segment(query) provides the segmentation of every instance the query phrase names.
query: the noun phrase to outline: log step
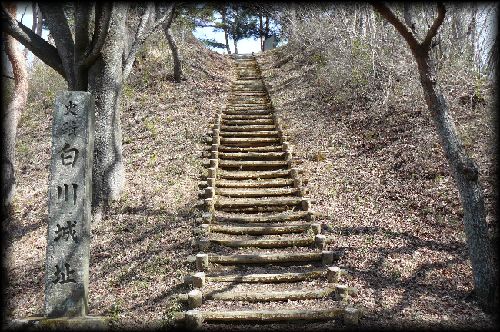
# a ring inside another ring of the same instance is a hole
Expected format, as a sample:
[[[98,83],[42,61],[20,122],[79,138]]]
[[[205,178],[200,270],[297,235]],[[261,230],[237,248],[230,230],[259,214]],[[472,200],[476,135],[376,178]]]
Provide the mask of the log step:
[[[232,120],[240,120],[259,119],[268,119],[273,118],[273,114],[227,114],[223,114],[221,119]]]
[[[215,224],[205,224],[209,229],[211,233],[218,233],[238,235],[267,235],[280,234],[301,233],[311,229],[311,224],[305,223],[301,224],[292,225],[288,224],[283,226],[278,226],[275,224],[261,224],[258,226],[227,225]]]
[[[217,181],[216,187],[219,188],[271,188],[291,186],[293,185],[294,181],[293,179],[273,179],[269,180],[221,180]]]
[[[229,213],[242,213],[246,214],[267,213],[272,213],[287,212],[296,209],[295,205],[294,207],[285,205],[280,206],[276,205],[272,206],[266,205],[264,206],[255,206],[241,207],[229,206],[219,207],[220,210]]]
[[[221,145],[217,148],[219,152],[269,152],[276,152],[283,151],[283,146],[281,145],[270,145],[264,146],[250,147],[252,146],[243,147],[233,146]]]
[[[227,282],[262,283],[286,283],[310,280],[317,279],[322,277],[326,275],[326,271],[322,270],[314,270],[312,271],[296,273],[287,273],[265,274],[243,274],[245,275],[237,274],[232,275],[212,276],[206,276],[206,282]]]
[[[224,126],[224,125],[220,127],[220,131],[222,132],[235,131],[271,131],[276,129],[277,128],[273,125],[256,125],[236,126]],[[257,115],[255,116],[259,116],[261,115]]]
[[[284,158],[286,153],[284,152],[254,152],[236,153],[232,153],[220,152],[217,156],[221,159],[235,159],[239,160],[244,159],[254,159],[252,160],[261,159],[282,159]]]
[[[250,188],[252,189],[226,188],[222,188],[216,187],[216,194],[219,195],[233,197],[261,197],[276,196],[295,195],[299,193],[299,188],[260,188],[256,189]]]
[[[203,294],[203,300],[228,301],[266,302],[275,301],[299,300],[318,299],[328,297],[336,294],[336,287],[326,287],[328,288],[317,290],[297,290],[273,292],[246,292],[224,291],[212,291]]]
[[[226,110],[241,111],[263,110],[267,110],[267,112],[273,112],[267,108],[271,107],[271,103],[266,103],[264,104],[227,104],[226,106]]]
[[[288,162],[284,160],[266,160],[262,161],[246,160],[219,160],[218,164],[219,168],[240,168],[238,169],[255,167],[264,168],[285,168],[288,166]]]
[[[220,140],[221,144],[230,145],[247,145],[258,144],[267,143],[265,144],[272,143],[280,143],[280,138],[278,137],[259,137],[237,138],[229,138],[221,137]]]
[[[246,132],[242,131],[221,131],[220,134],[221,138],[238,137],[238,138],[251,137],[276,137],[280,134],[279,133],[278,131],[250,131]]]
[[[273,125],[274,123],[274,119],[263,119],[243,120],[228,120],[222,119],[221,122],[222,125],[251,125],[262,124]]]
[[[281,263],[299,262],[306,263],[321,261],[323,256],[322,252],[306,252],[304,253],[290,253],[268,254],[247,254],[225,255],[219,255],[209,254],[208,259],[210,263],[225,264],[258,264]]]
[[[224,179],[259,179],[279,178],[288,177],[290,174],[290,170],[263,171],[226,171],[220,170],[222,171],[218,171],[218,177]]]
[[[311,237],[307,238],[290,238],[272,239],[232,240],[234,239],[229,240],[225,239],[209,238],[209,242],[223,246],[234,248],[247,247],[251,247],[267,249],[274,248],[297,247],[303,247],[312,245],[314,242],[314,238]]]
[[[243,92],[233,90],[232,93],[233,96],[266,96],[268,95],[266,91],[265,90],[259,91],[241,91]]]
[[[259,109],[227,109],[222,112],[222,116],[233,115],[237,116],[242,115],[255,115],[259,116],[260,115],[264,116],[268,115],[272,115],[274,113],[270,110],[261,108]]]
[[[281,222],[294,221],[302,219],[307,217],[312,213],[307,211],[297,211],[295,212],[279,213],[259,215],[244,215],[232,216],[228,217],[215,215],[215,219],[217,222],[240,223],[246,224],[247,223],[266,223]]]
[[[186,312],[186,316],[193,315],[201,315],[203,321],[208,322],[222,322],[245,321],[282,321],[286,322],[294,320],[304,320],[308,321],[325,320],[329,320],[344,317],[346,309],[341,306],[336,308],[309,310],[283,310],[258,310],[236,311],[206,311],[190,310]]]
[[[229,207],[245,207],[278,206],[293,206],[301,204],[304,199],[292,197],[294,198],[282,197],[284,198],[264,199],[240,198],[226,199],[228,198],[218,198],[215,202],[215,207],[222,207],[220,208]]]

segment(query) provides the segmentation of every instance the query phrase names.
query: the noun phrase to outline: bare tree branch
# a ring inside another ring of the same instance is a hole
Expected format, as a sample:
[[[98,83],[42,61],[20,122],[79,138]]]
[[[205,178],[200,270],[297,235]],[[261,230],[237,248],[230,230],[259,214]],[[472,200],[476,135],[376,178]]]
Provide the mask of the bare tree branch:
[[[1,22],[2,30],[12,36],[28,49],[36,56],[66,79],[66,75],[61,58],[56,48],[50,44],[27,27],[17,21],[8,13],[3,5],[1,5]]]
[[[82,61],[82,65],[88,67],[92,65],[95,61],[99,55],[103,46],[109,29],[111,17],[112,12],[114,7],[113,3],[106,2],[105,4],[97,2],[95,6],[95,23],[93,36],[89,46]]]
[[[386,4],[380,2],[370,1],[373,7],[393,25],[403,37],[407,42],[412,50],[417,51],[420,45],[414,34],[410,31],[392,11]]]
[[[437,4],[438,10],[438,15],[434,21],[433,24],[428,31],[426,36],[424,40],[420,45],[426,49],[428,49],[431,44],[432,38],[436,35],[439,28],[443,22],[445,17],[446,11],[445,7],[443,3],[439,3]]]
[[[75,5],[75,60],[75,64],[77,64],[81,61],[80,57],[84,54],[90,42],[89,37],[89,20],[91,15],[92,7],[90,3],[78,1]]]
[[[122,67],[123,74],[125,78],[130,74],[135,57],[136,54],[140,46],[144,41],[147,37],[146,29],[151,17],[154,13],[154,5],[152,2],[148,2],[145,10],[141,17],[140,22],[136,31],[132,44],[127,54],[124,54],[124,59]]]
[[[57,50],[62,62],[66,75],[66,80],[71,88],[74,84],[75,77],[74,72],[74,43],[72,34],[65,14],[62,6],[58,4],[40,2],[39,7],[47,19],[47,23],[51,34],[54,38]]]
[[[125,57],[122,68],[123,68],[123,75],[125,80],[128,77],[132,69],[133,63],[136,55],[139,49],[148,37],[151,31],[153,31],[159,26],[169,19],[170,16],[173,16],[173,9],[175,4],[171,3],[167,6],[166,11],[156,20],[156,11],[154,3],[148,3],[145,13],[141,16],[141,20],[135,35],[135,37],[128,53]],[[148,22],[153,21],[152,24]]]

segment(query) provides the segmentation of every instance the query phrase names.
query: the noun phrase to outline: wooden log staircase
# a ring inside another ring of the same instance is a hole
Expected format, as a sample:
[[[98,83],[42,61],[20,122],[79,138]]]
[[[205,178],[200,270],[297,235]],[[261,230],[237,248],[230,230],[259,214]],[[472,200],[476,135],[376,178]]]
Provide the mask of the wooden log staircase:
[[[292,167],[292,149],[283,131],[281,122],[274,112],[257,63],[253,56],[234,56],[234,78],[226,108],[217,114],[211,135],[207,139],[207,176],[200,184],[200,204],[204,211],[197,233],[197,254],[192,259],[195,271],[185,279],[192,287],[190,292],[180,295],[179,299],[186,302],[188,310],[176,316],[190,329],[205,328],[213,324],[241,324],[270,322],[292,324],[297,321],[335,320],[338,324],[352,326],[358,324],[360,311],[350,304],[350,297],[357,295],[357,290],[345,284],[346,271],[335,265],[338,255],[333,244],[328,242],[315,218],[299,169]]]

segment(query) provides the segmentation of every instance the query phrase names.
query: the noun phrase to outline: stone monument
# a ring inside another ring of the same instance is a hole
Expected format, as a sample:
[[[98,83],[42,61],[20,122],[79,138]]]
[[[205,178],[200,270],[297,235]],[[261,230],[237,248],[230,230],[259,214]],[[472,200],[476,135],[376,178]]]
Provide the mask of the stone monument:
[[[14,328],[26,328],[35,327],[53,329],[108,329],[108,320],[104,317],[88,316],[89,259],[90,255],[90,233],[92,186],[92,174],[94,139],[94,98],[89,92],[79,91],[65,91],[57,96],[53,116],[51,158],[48,194],[48,208],[49,212],[47,240],[44,315],[15,319],[9,325]]]
[[[53,115],[51,160],[50,171],[48,208],[49,208],[47,249],[46,254],[45,311],[46,317],[70,317],[87,315],[88,309],[88,297],[90,242],[90,234],[93,145],[94,135],[94,103],[92,95],[88,92],[76,91],[62,92],[57,96]]]

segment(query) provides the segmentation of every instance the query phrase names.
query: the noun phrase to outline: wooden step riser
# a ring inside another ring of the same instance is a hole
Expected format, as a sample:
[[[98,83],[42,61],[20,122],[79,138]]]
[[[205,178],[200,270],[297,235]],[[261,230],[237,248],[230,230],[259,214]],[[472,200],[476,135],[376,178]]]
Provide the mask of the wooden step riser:
[[[244,120],[263,119],[273,119],[273,115],[271,114],[259,114],[255,115],[249,114],[229,115],[223,114],[221,120]]]
[[[250,159],[255,160],[284,160],[286,156],[286,152],[279,152],[257,153],[250,152],[246,153],[233,153],[219,152],[218,155],[219,159],[224,160],[246,160]]]
[[[282,139],[278,139],[270,138],[272,139],[269,141],[263,140],[268,138],[258,138],[253,141],[250,140],[250,138],[246,138],[246,140],[234,140],[230,141],[229,142],[227,138],[223,141],[220,142],[227,146],[232,146],[236,148],[267,147],[270,145],[276,145],[280,143]]]
[[[267,199],[263,200],[255,199],[222,199],[218,198],[215,203],[215,206],[224,208],[225,207],[231,208],[242,207],[260,207],[265,206],[263,207],[274,206],[296,206],[302,203],[303,199],[299,198]]]
[[[280,171],[278,172],[249,172],[245,173],[241,172],[219,172],[218,178],[225,179],[260,179],[287,178],[291,174],[287,171]]]
[[[310,246],[314,244],[314,239],[305,239],[281,240],[247,240],[245,241],[227,240],[209,239],[210,243],[233,248],[239,248],[248,247],[266,249],[282,248],[291,247],[303,247]]]
[[[307,224],[292,226],[287,225],[285,226],[275,226],[277,225],[269,226],[248,226],[246,227],[236,226],[214,225],[209,225],[210,232],[213,233],[229,234],[234,235],[276,235],[298,233],[303,233],[308,231],[312,227]]]
[[[263,161],[245,160],[219,160],[218,165],[219,168],[225,170],[237,169],[240,170],[251,170],[256,169],[254,170],[267,169],[274,169],[278,170],[282,168],[286,168],[288,164],[286,161],[267,160]]]
[[[221,120],[221,126],[242,126],[263,125],[274,125],[274,119],[262,119],[242,120],[222,119]]]
[[[327,272],[320,270],[318,271],[312,271],[300,273],[267,274],[260,274],[238,275],[216,276],[211,277],[209,276],[206,277],[206,282],[230,282],[253,283],[286,283],[304,281],[318,279],[324,277]]]
[[[246,126],[220,126],[220,131],[221,133],[228,132],[241,132],[260,131],[271,131],[276,130],[276,126],[272,125],[248,125]],[[245,120],[243,119],[237,119],[240,120]]]
[[[235,301],[258,302],[286,301],[290,300],[292,301],[318,299],[329,297],[340,299],[339,294],[335,288],[328,288],[323,290],[301,291],[286,291],[280,292],[258,293],[252,293],[220,292],[212,292],[203,294],[203,300],[226,301]]]
[[[206,311],[190,310],[180,316],[175,318],[177,320],[185,320],[187,328],[194,329],[201,328],[203,322],[269,322],[287,322],[299,320],[302,321],[321,321],[342,318],[345,326],[354,326],[358,324],[360,315],[359,310],[351,307],[340,306],[337,308],[314,310],[271,310],[249,311]]]
[[[221,129],[220,134],[221,138],[229,138],[236,137],[234,138],[242,137],[240,138],[253,137],[266,137],[279,138],[280,134],[278,131],[256,131],[252,132],[232,131],[222,131]]]
[[[271,223],[271,222],[275,223],[284,222],[282,223],[293,221],[302,220],[307,220],[310,213],[303,211],[298,211],[298,212],[291,214],[272,216],[247,216],[231,217],[215,216],[216,222],[223,223],[240,223],[244,224],[255,223]]]
[[[268,109],[271,105],[271,103],[266,103],[262,104],[239,104],[235,105],[229,104],[226,105],[226,109],[231,110],[237,110],[241,111],[250,110],[263,110]]]
[[[273,116],[273,112],[274,111],[263,108],[259,109],[243,109],[239,110],[235,109],[227,109],[222,112],[223,116],[228,115],[237,115],[235,116],[242,115],[264,115],[268,116],[269,115]]]
[[[263,146],[257,147],[246,146],[248,147],[227,146],[221,145],[218,147],[218,151],[221,152],[235,153],[256,152],[278,152],[283,151],[283,146],[281,145],[267,145]]]
[[[281,196],[285,196],[298,195],[300,192],[300,190],[296,188],[272,189],[266,189],[262,188],[254,189],[239,189],[241,188],[233,189],[221,188],[217,187],[215,191],[217,195],[233,197],[237,198],[240,197],[260,197]]]
[[[222,211],[230,213],[242,213],[251,214],[269,212],[279,212],[292,211],[292,209],[297,209],[297,206],[270,206],[248,207],[236,207],[225,206],[221,207],[216,207],[221,211]]]
[[[221,180],[217,182],[217,188],[278,188],[292,186],[294,182],[293,179],[284,179],[282,180],[272,180],[250,181],[239,181]]]
[[[208,259],[209,263],[236,265],[245,264],[270,264],[293,263],[305,263],[322,262],[326,265],[332,263],[336,258],[334,253],[330,253],[327,258],[324,253],[318,252],[294,254],[289,253],[285,254],[252,255],[236,255],[230,256],[208,255]]]

